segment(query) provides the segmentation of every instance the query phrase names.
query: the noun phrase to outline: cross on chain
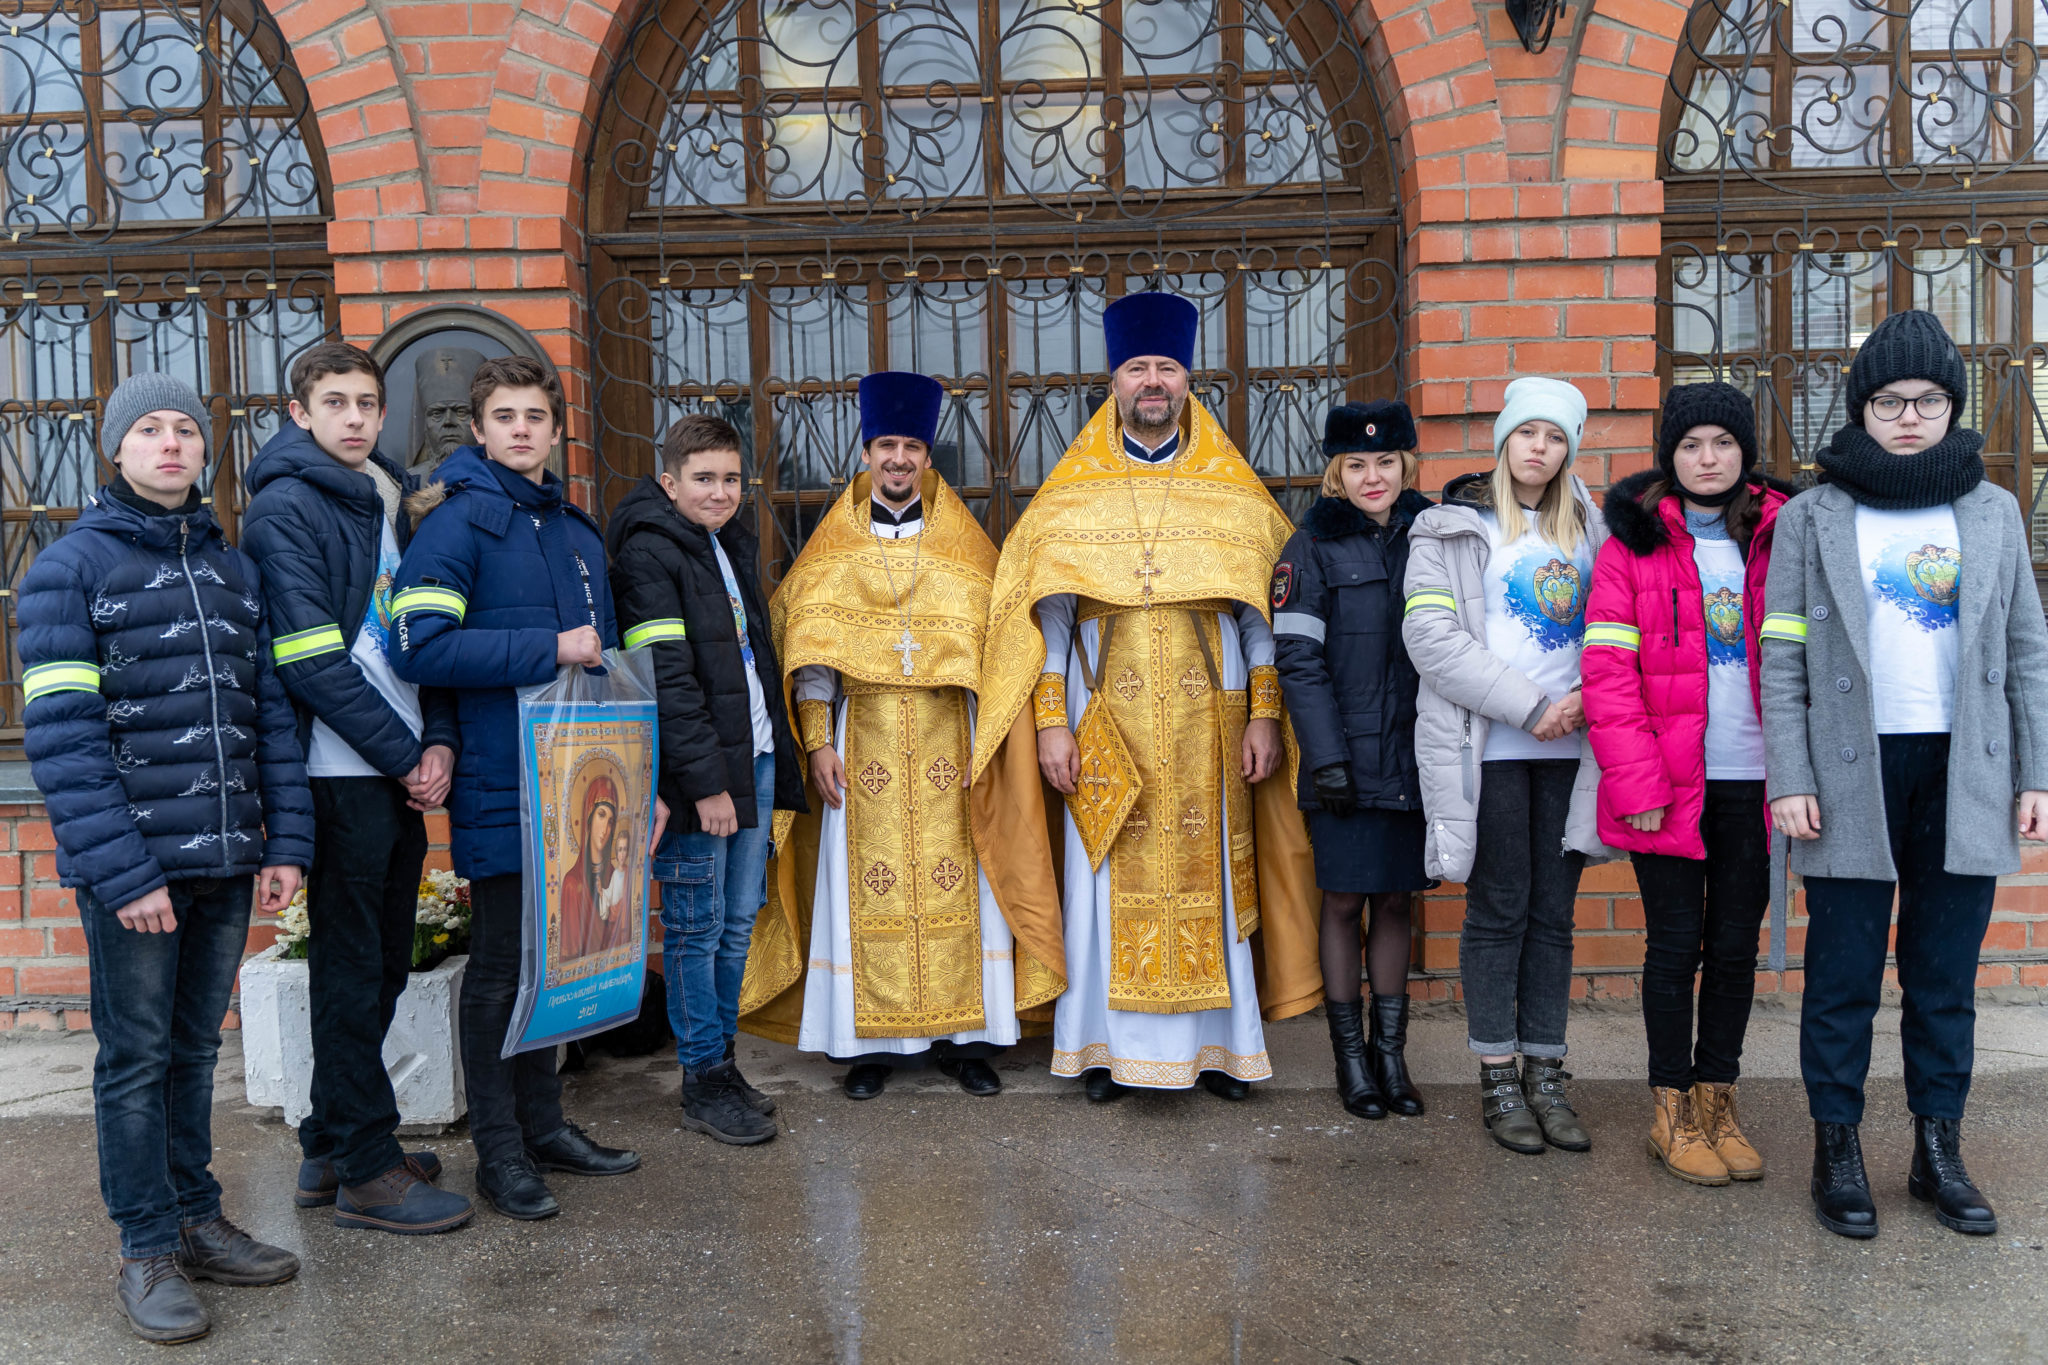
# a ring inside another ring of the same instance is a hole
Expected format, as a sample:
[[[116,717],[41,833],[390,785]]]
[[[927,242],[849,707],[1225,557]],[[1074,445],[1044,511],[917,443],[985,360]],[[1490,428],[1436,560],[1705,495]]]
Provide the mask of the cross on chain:
[[[1134,576],[1139,577],[1142,583],[1146,604],[1149,608],[1152,592],[1152,578],[1166,572],[1153,566],[1152,561],[1152,551],[1148,548],[1143,551],[1144,561],[1140,568],[1134,570]]]
[[[906,626],[899,639],[899,643],[891,648],[902,656],[902,673],[906,676],[913,676],[913,661],[911,656],[915,652],[921,652],[922,646],[916,642],[910,630]]]

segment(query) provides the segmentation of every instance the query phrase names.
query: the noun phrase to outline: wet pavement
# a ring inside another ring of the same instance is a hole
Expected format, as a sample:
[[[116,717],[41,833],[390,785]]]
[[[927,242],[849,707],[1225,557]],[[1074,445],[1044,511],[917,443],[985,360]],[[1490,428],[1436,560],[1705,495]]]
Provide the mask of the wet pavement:
[[[553,1176],[564,1216],[522,1225],[486,1212],[459,1234],[413,1239],[344,1231],[290,1203],[297,1151],[292,1130],[241,1106],[225,1083],[216,1117],[217,1163],[233,1218],[305,1258],[300,1279],[273,1289],[200,1288],[217,1316],[212,1338],[174,1352],[179,1361],[411,1361],[1369,1361],[1373,1360],[2036,1361],[2048,1359],[2048,1153],[2041,1137],[2048,1011],[1987,1011],[1965,1154],[2002,1218],[1998,1236],[1971,1240],[1942,1229],[1904,1190],[1911,1141],[1897,1079],[1876,1081],[1864,1135],[1884,1230],[1875,1242],[1846,1242],[1812,1222],[1803,1179],[1810,1134],[1798,1081],[1782,1076],[1787,1020],[1761,1015],[1753,1078],[1744,1083],[1745,1124],[1774,1167],[1761,1184],[1702,1190],[1663,1176],[1642,1151],[1648,1097],[1634,1080],[1579,1080],[1573,1090],[1596,1141],[1590,1155],[1513,1156],[1482,1137],[1453,1017],[1417,1022],[1430,1115],[1368,1124],[1345,1116],[1328,1088],[1318,1019],[1272,1030],[1285,1085],[1234,1105],[1199,1091],[1088,1105],[1075,1083],[1043,1078],[1042,1041],[1011,1054],[1004,1097],[973,1100],[932,1075],[901,1079],[879,1100],[855,1105],[828,1089],[833,1071],[766,1045],[750,1045],[750,1075],[780,1095],[782,1134],[763,1148],[729,1149],[676,1127],[674,1068],[657,1061],[606,1061],[569,1081],[569,1110],[600,1140],[642,1151],[643,1171],[604,1182]],[[111,1300],[115,1237],[97,1202],[91,1119],[71,1111],[90,1039],[0,1050],[0,1166],[10,1198],[0,1229],[0,1359],[43,1362],[171,1359],[130,1337]],[[1573,1025],[1582,1075],[1623,1070],[1633,1026],[1622,1016]],[[448,1162],[451,1187],[469,1191],[474,1158],[458,1135],[424,1141]]]

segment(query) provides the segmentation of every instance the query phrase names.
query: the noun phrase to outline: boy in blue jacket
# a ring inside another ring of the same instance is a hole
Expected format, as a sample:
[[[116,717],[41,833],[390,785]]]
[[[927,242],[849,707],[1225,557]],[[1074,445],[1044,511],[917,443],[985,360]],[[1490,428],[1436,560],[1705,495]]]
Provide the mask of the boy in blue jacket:
[[[94,1098],[102,1196],[122,1235],[117,1300],[137,1335],[163,1344],[204,1337],[212,1323],[189,1278],[242,1286],[279,1283],[298,1273],[296,1256],[250,1238],[222,1215],[221,1187],[210,1171],[213,1079],[222,1023],[246,945],[253,879],[261,909],[274,915],[294,897],[313,852],[313,814],[291,707],[271,668],[271,641],[254,562],[227,543],[195,485],[208,464],[210,416],[193,389],[171,376],[140,372],[117,387],[102,409],[101,450],[118,471],[60,540],[40,553],[24,582],[18,613],[24,692],[24,745],[54,830],[60,879],[75,892],[87,945],[95,1037]]]
[[[394,583],[393,620],[386,651],[396,674],[414,684],[454,690],[460,743],[449,801],[453,870],[471,880],[471,948],[461,1003],[462,1055],[479,1192],[501,1213],[519,1219],[544,1219],[560,1211],[540,1172],[613,1175],[638,1168],[638,1154],[599,1146],[563,1116],[552,1047],[500,1058],[519,985],[523,911],[517,689],[552,681],[561,665],[597,666],[617,638],[600,533],[590,517],[567,500],[562,482],[545,466],[564,417],[560,383],[550,367],[516,355],[485,361],[471,386],[472,427],[478,443],[455,450],[434,472],[434,482],[406,502],[418,522]]]
[[[393,579],[410,529],[398,515],[411,478],[375,449],[384,418],[384,375],[369,354],[342,342],[324,342],[306,350],[291,368],[291,420],[249,465],[242,547],[260,564],[276,673],[296,706],[316,818],[315,859],[308,883],[310,1024],[315,1065],[309,1115],[298,1131],[303,1155],[295,1200],[300,1207],[336,1206],[336,1225],[413,1234],[453,1231],[474,1216],[469,1199],[433,1186],[441,1165],[431,1153],[404,1154],[397,1143],[398,1105],[380,1053],[411,967],[418,890],[428,843],[423,814],[447,797],[456,741],[453,697],[435,689],[421,690],[395,676],[385,655]]]

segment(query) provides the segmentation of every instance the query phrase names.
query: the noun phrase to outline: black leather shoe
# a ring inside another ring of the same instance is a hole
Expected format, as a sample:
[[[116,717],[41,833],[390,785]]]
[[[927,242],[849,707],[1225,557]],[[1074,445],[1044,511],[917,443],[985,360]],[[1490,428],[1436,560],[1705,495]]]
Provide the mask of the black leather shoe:
[[[1406,993],[1395,996],[1373,995],[1371,1001],[1371,1025],[1367,1043],[1367,1059],[1390,1110],[1404,1116],[1421,1116],[1425,1111],[1424,1102],[1413,1084],[1405,1063],[1405,1047],[1410,1001]]]
[[[1226,1100],[1241,1101],[1248,1099],[1250,1092],[1250,1083],[1219,1071],[1206,1071],[1201,1074],[1201,1084],[1211,1093]]]
[[[189,1279],[201,1279],[234,1286],[265,1286],[291,1280],[301,1268],[298,1258],[287,1250],[257,1241],[222,1216],[208,1222],[182,1228],[176,1257],[179,1267]]]
[[[553,1134],[526,1142],[527,1156],[537,1171],[543,1173],[558,1171],[584,1176],[600,1177],[621,1175],[638,1169],[642,1159],[636,1151],[605,1147],[595,1142],[574,1123],[566,1123]]]
[[[744,1103],[761,1115],[773,1115],[777,1109],[776,1100],[751,1086],[740,1073],[736,1061],[736,1039],[727,1039],[724,1058],[726,1064],[730,1067],[736,1090]]]
[[[1371,1120],[1384,1120],[1388,1112],[1383,1096],[1368,1065],[1362,1002],[1326,1001],[1327,1024],[1335,1062],[1336,1087],[1344,1109],[1356,1117]]]
[[[884,1064],[865,1063],[853,1066],[843,1080],[843,1091],[850,1100],[868,1100],[882,1094],[894,1068]]]
[[[525,1221],[539,1221],[560,1213],[560,1206],[534,1166],[522,1156],[479,1165],[476,1178],[478,1191],[491,1206],[504,1216]]]
[[[1914,1116],[1915,1145],[1908,1185],[1912,1197],[1932,1203],[1938,1221],[1956,1232],[1972,1235],[1990,1235],[1998,1231],[1995,1212],[1971,1181],[1960,1156],[1960,1120]]]
[[[187,1342],[207,1336],[212,1326],[210,1314],[180,1270],[175,1255],[168,1253],[139,1259],[122,1258],[116,1297],[136,1336],[161,1345]]]
[[[320,1207],[334,1204],[340,1187],[339,1176],[329,1158],[302,1159],[293,1203],[302,1208]],[[432,1152],[403,1153],[402,1160],[416,1178],[431,1183],[437,1182],[442,1172],[441,1160]]]
[[[1090,1102],[1105,1103],[1121,1098],[1129,1088],[1115,1081],[1109,1068],[1094,1068],[1085,1073],[1085,1089]]]
[[[942,1073],[957,1080],[962,1090],[971,1095],[980,1096],[992,1096],[1001,1092],[1002,1084],[994,1068],[984,1059],[943,1059],[938,1065]]]
[[[1880,1230],[1867,1179],[1857,1125],[1816,1122],[1814,1159],[1810,1188],[1817,1219],[1830,1231],[1845,1237],[1864,1239],[1875,1237]]]

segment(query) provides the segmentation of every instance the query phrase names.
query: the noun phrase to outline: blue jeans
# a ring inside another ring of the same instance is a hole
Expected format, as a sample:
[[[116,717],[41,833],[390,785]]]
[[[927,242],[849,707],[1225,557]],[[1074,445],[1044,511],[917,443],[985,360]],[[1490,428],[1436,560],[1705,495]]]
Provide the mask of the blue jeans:
[[[252,877],[236,878],[177,881],[168,886],[178,928],[169,933],[141,933],[122,926],[114,911],[81,889],[76,895],[88,947],[92,1027],[98,1041],[93,1084],[102,1199],[121,1232],[121,1255],[135,1259],[176,1251],[181,1228],[221,1217],[221,1188],[210,1171],[214,1075],[223,1021],[244,952],[252,907]]]
[[[663,955],[669,1019],[677,1038],[678,1061],[687,1073],[698,1075],[723,1063],[726,1041],[736,1034],[740,990],[755,919],[766,898],[765,879],[773,826],[775,759],[773,752],[755,756],[755,825],[718,838],[699,831],[666,833],[656,851],[651,874],[661,885],[661,920],[664,931]]]

